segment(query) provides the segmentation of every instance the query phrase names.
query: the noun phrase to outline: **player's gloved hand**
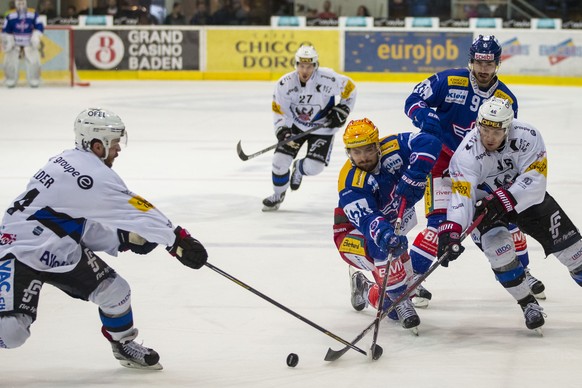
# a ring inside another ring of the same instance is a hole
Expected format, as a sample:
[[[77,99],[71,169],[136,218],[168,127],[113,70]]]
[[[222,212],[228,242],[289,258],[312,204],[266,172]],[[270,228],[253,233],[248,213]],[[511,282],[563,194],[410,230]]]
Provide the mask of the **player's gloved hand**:
[[[9,52],[10,51],[15,47],[15,43],[14,36],[13,34],[4,33],[3,35],[2,33],[2,47],[5,52]]]
[[[331,108],[329,112],[326,117],[329,123],[328,126],[330,128],[335,128],[340,127],[344,125],[348,117],[350,110],[348,106],[344,104],[338,104]]]
[[[42,32],[38,30],[34,30],[32,33],[30,41],[32,47],[36,49],[39,49],[41,45],[41,38],[43,34]]]
[[[292,136],[292,132],[291,128],[284,126],[280,126],[282,127],[278,127],[276,131],[276,136],[279,142],[283,141],[287,139]]]
[[[395,194],[406,199],[407,206],[412,206],[421,199],[424,195],[425,190],[427,182],[425,173],[407,170],[402,176],[399,182],[396,187]]]
[[[417,109],[414,113],[413,122],[414,125],[423,131],[432,135],[440,139],[442,130],[440,124],[440,120],[436,113],[429,107]]]
[[[440,263],[444,267],[448,267],[449,262],[457,259],[465,249],[461,244],[460,238],[462,233],[461,225],[457,223],[449,221],[445,221],[438,227],[438,258],[440,259],[443,255],[447,254],[447,257]]]
[[[485,211],[485,215],[480,225],[489,225],[506,214],[514,210],[516,203],[516,201],[512,194],[503,188],[499,188],[491,194],[477,202],[476,205],[475,218],[476,218]]]
[[[408,241],[406,237],[395,234],[394,230],[390,227],[385,231],[382,234],[379,238],[379,247],[382,252],[387,255],[390,250],[392,253],[393,257],[398,257],[407,251],[408,247]]]
[[[118,250],[122,252],[129,250],[135,253],[144,255],[149,253],[159,245],[156,243],[149,242],[142,237],[136,233],[118,229],[117,233],[120,243]]]
[[[194,269],[199,269],[207,262],[208,255],[203,245],[197,240],[192,237],[187,230],[178,226],[174,231],[176,238],[174,245],[166,248],[170,254],[178,258],[179,261],[184,265]]]

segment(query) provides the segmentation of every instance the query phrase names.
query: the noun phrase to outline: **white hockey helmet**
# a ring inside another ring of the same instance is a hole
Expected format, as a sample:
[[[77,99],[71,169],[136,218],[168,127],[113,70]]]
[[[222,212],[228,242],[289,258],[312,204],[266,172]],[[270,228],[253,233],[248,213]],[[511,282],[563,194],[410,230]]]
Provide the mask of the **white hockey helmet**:
[[[113,141],[117,139],[124,146],[127,142],[127,135],[124,124],[120,117],[108,110],[99,108],[90,108],[83,111],[76,117],[74,125],[75,139],[75,144],[77,149],[91,151],[91,145],[93,140],[97,140],[101,142],[106,150],[105,156],[100,159],[106,159]]]
[[[301,45],[295,55],[295,67],[296,69],[299,63],[314,63],[316,70],[319,65],[318,54],[314,47],[310,45]]]
[[[15,0],[15,8],[20,11],[25,11],[27,8],[27,1],[25,0]]]
[[[496,97],[491,97],[483,102],[483,103],[479,109],[477,123],[479,126],[483,125],[496,128],[503,128],[506,136],[514,117],[514,112],[510,103],[509,100]]]

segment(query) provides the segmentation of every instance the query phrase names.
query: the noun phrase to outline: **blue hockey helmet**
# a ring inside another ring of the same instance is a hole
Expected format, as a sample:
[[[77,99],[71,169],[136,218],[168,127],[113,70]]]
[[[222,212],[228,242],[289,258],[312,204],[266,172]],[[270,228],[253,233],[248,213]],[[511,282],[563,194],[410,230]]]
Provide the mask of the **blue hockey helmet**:
[[[502,52],[502,49],[498,41],[494,35],[487,36],[479,35],[473,42],[470,48],[469,53],[469,58],[470,64],[476,60],[483,61],[495,61],[495,63],[499,64]]]

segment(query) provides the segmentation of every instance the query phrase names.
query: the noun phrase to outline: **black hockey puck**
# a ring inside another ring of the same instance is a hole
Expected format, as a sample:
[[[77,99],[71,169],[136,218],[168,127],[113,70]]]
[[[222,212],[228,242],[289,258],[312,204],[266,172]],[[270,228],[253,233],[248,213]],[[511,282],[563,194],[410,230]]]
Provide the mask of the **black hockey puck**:
[[[383,348],[379,345],[376,344],[376,345],[371,348],[372,355],[372,359],[375,360],[377,360],[382,356],[383,352]]]
[[[295,367],[298,365],[299,359],[298,355],[294,353],[290,353],[287,357],[286,362],[289,367]]]

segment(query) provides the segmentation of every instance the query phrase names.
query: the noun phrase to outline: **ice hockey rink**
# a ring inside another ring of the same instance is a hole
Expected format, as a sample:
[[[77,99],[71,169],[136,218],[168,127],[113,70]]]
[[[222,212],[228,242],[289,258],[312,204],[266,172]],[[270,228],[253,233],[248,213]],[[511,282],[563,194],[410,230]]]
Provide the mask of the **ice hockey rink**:
[[[160,246],[146,257],[124,252],[117,257],[101,256],[131,283],[134,317],[140,340],[160,353],[164,371],[141,371],[121,368],[101,334],[97,306],[71,298],[48,284],[42,290],[38,318],[31,328],[32,336],[22,348],[0,351],[0,387],[325,387],[420,387],[424,388],[581,387],[582,291],[571,279],[566,269],[552,256],[545,259],[539,243],[529,239],[532,273],[546,284],[547,301],[540,301],[547,315],[543,338],[525,328],[522,310],[495,280],[486,259],[471,242],[466,242],[467,251],[447,268],[438,268],[424,284],[434,295],[428,309],[417,309],[421,319],[418,338],[387,319],[380,324],[379,341],[385,353],[377,362],[351,350],[333,364],[323,360],[328,348],[340,349],[343,345],[208,268],[196,271],[183,266]],[[107,107],[122,117],[130,139],[114,166],[131,189],[159,207],[174,223],[185,227],[208,248],[209,262],[349,342],[375,319],[375,310],[353,311],[350,302],[348,268],[337,253],[332,240],[332,215],[337,199],[337,175],[346,158],[338,135],[329,167],[318,177],[305,177],[299,191],[289,193],[279,212],[262,213],[261,199],[271,194],[270,153],[242,162],[234,150],[239,139],[248,154],[274,143],[270,107],[274,82],[94,82],[87,88],[0,89],[1,122],[0,127],[0,206],[5,209],[48,158],[74,146],[73,119],[84,107]],[[519,117],[542,130],[549,155],[549,190],[578,226],[582,225],[582,190],[581,88],[513,85],[520,104]],[[368,117],[379,126],[382,134],[416,130],[402,112],[404,101],[414,84],[360,83],[356,107],[349,119]],[[290,352],[299,354],[299,365],[292,369],[284,361]],[[408,236],[412,239],[425,223],[421,207],[418,227]],[[369,350],[371,332],[358,345]]]

